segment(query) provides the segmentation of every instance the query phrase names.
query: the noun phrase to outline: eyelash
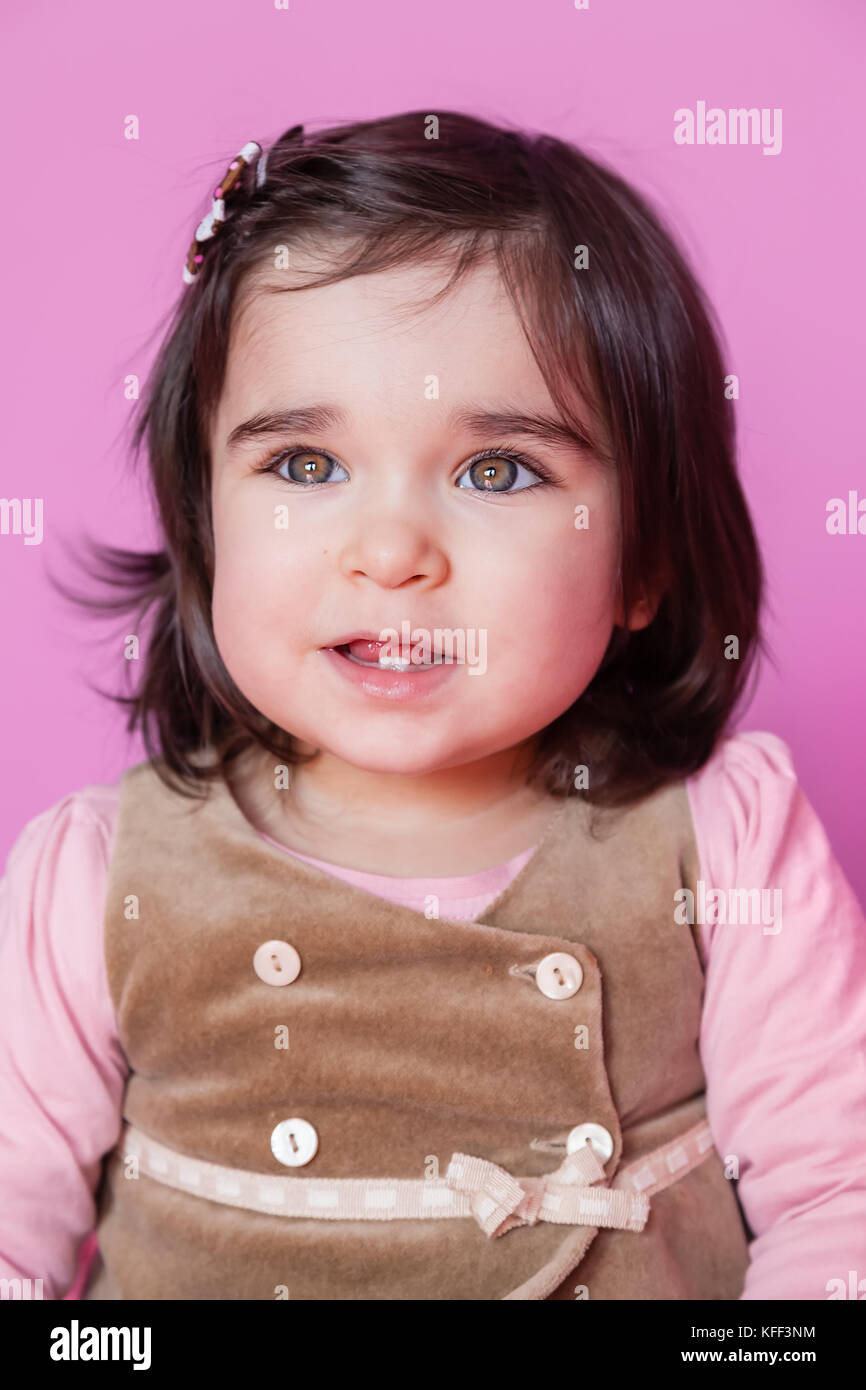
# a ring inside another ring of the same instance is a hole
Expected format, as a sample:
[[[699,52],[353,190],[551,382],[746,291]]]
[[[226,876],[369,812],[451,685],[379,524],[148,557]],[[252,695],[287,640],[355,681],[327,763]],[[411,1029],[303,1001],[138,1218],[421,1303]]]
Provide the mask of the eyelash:
[[[483,495],[509,496],[548,486],[559,487],[560,483],[550,470],[537,460],[507,444],[501,447],[490,448],[470,457],[460,478],[475,464],[491,458],[506,458],[541,477],[541,482],[510,490],[491,493],[479,488],[468,487],[464,490]],[[306,490],[329,487],[329,483],[309,484],[299,483],[278,473],[278,467],[298,453],[320,453],[338,462],[329,451],[303,444],[295,444],[265,458],[254,466],[254,471],[263,473],[272,472],[290,487]]]

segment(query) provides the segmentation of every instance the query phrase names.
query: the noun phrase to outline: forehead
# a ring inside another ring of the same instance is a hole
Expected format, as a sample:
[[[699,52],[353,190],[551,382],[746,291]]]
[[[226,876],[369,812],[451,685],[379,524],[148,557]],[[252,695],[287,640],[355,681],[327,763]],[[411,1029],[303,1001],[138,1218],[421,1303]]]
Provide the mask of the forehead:
[[[249,407],[309,393],[344,401],[347,407],[395,408],[398,403],[424,405],[431,376],[436,378],[440,397],[504,395],[525,406],[550,409],[553,403],[496,265],[486,261],[466,272],[435,305],[429,300],[447,284],[451,263],[413,264],[342,280],[328,286],[308,287],[305,282],[322,268],[311,260],[301,264],[293,257],[291,275],[273,271],[250,284],[233,317],[225,384],[216,419],[220,429]]]

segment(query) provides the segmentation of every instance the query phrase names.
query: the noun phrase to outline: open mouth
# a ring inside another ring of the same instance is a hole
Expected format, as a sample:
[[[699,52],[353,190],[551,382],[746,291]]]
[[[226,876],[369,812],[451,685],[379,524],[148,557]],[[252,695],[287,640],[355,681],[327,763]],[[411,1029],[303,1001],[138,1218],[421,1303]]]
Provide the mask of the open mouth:
[[[383,649],[390,645],[382,641],[359,639],[331,649],[354,664],[371,669],[401,672],[430,670],[444,664],[455,664],[453,657],[441,652],[432,652],[430,662],[419,662],[385,653]]]
[[[344,687],[354,687],[364,698],[394,702],[435,700],[438,693],[457,678],[465,663],[460,652],[442,651],[443,645],[450,648],[450,640],[442,641],[439,632],[434,639],[410,643],[409,639],[395,640],[392,628],[385,633],[391,640],[381,640],[371,631],[345,635],[343,641],[335,640],[320,650],[322,658],[333,668]]]

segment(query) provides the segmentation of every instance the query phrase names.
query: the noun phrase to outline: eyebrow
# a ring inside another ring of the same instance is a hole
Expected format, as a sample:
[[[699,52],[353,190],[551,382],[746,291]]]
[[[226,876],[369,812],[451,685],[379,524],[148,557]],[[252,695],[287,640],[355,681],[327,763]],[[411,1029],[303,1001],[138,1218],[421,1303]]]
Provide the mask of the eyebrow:
[[[246,443],[260,438],[295,432],[314,432],[334,428],[344,427],[348,421],[346,413],[338,407],[329,405],[315,405],[282,410],[258,413],[234,428],[226,440],[226,450],[230,451]]]
[[[579,427],[572,428],[556,417],[533,413],[527,414],[515,412],[463,408],[451,414],[450,422],[453,426],[473,435],[498,434],[503,435],[518,434],[535,438],[545,443],[573,449],[577,447],[591,452],[595,446],[586,427],[581,423]]]
[[[475,436],[516,434],[535,438],[552,445],[592,452],[596,447],[587,429],[583,426],[572,428],[557,418],[543,414],[461,407],[453,411],[448,418],[449,426]],[[318,432],[333,428],[347,428],[350,416],[338,406],[329,404],[318,404],[275,411],[259,412],[234,428],[226,440],[226,450],[232,451],[246,443],[260,439],[289,433]]]

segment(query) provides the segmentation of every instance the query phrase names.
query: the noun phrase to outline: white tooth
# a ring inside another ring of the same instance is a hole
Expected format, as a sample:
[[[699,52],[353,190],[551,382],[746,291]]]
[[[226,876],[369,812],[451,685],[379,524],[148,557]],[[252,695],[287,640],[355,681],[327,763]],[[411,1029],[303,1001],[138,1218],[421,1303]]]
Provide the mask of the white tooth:
[[[382,668],[397,671],[407,671],[412,665],[411,660],[397,657],[384,656],[380,656],[378,665]]]

